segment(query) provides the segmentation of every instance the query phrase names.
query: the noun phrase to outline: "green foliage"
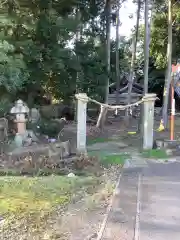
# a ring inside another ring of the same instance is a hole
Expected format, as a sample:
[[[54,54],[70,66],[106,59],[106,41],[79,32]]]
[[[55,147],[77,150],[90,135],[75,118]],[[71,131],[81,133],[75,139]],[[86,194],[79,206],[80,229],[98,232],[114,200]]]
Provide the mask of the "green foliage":
[[[5,117],[7,113],[8,114],[10,111],[10,110],[13,106],[12,102],[6,97],[2,97],[0,101],[0,117]]]
[[[34,128],[37,128],[35,129],[34,130],[34,131],[43,135],[45,135],[49,137],[50,138],[57,138],[59,133],[63,129],[60,123],[54,120],[52,120],[40,119],[42,120],[37,123],[39,124],[35,124]]]
[[[168,41],[168,20],[167,5],[165,1],[157,1],[154,8],[153,12],[153,16],[151,30],[150,56],[154,59],[155,65],[158,69],[165,69],[166,65],[167,39]],[[172,59],[176,61],[179,58],[180,54],[180,4],[178,3],[175,4],[176,1],[172,1],[173,3],[172,11],[173,17],[173,44],[172,55]],[[144,25],[141,25],[140,30],[140,37],[141,49],[143,49],[144,33]]]
[[[100,0],[93,1],[83,0],[78,1],[74,0],[64,1],[46,0],[24,1],[20,0],[14,1],[8,0],[0,5],[0,13],[1,17],[0,26],[0,84],[7,92],[16,93],[23,90],[29,94],[34,91],[42,89],[52,95],[53,97],[67,101],[74,96],[75,91],[84,91],[102,101],[104,94],[106,73],[105,62],[105,35],[104,2]],[[120,48],[120,64],[121,72],[127,65],[127,56],[125,47],[126,43],[124,41]],[[115,49],[112,47],[113,56],[111,60],[112,72],[115,68]],[[76,39],[76,33],[80,30],[81,39]],[[80,19],[77,18],[77,8],[80,12]],[[110,80],[114,81],[115,77],[113,73]]]
[[[51,94],[54,98],[63,100],[67,102],[74,97],[74,93],[78,91],[85,92],[90,96],[94,97],[103,102],[107,74],[105,64],[105,39],[105,2],[101,0],[92,1],[86,0],[71,0],[67,1],[45,0],[24,1],[20,0],[14,1],[8,0],[0,4],[0,90],[16,95],[23,91],[27,93],[27,97],[33,92],[40,90],[46,93]],[[157,0],[154,4],[151,34],[150,54],[157,69],[165,69],[166,65],[167,35],[167,3],[163,0]],[[173,2],[173,59],[179,58],[180,52],[180,12],[179,3]],[[120,69],[121,73],[127,72],[129,67],[129,62],[131,55],[129,51],[130,46],[130,42],[121,36],[119,49]],[[110,82],[116,81],[115,72],[115,42],[111,41],[111,69]],[[143,53],[144,27],[142,24],[140,31],[137,65],[141,62],[144,56]],[[113,24],[117,8],[116,4],[113,3],[111,21]],[[155,72],[150,77],[152,83],[157,77]],[[164,77],[161,77],[162,82]]]
[[[17,54],[16,55],[14,46],[10,44],[6,41],[0,41],[0,87],[3,86],[8,92],[12,92],[17,90],[21,88],[24,82],[28,81],[28,72],[27,72],[25,63],[23,60],[23,55],[21,54]]]

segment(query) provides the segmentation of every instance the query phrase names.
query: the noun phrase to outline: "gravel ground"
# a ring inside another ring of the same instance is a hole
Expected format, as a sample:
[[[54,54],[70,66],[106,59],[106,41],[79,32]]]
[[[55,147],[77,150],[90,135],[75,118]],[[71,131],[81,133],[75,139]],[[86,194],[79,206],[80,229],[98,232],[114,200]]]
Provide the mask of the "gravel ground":
[[[107,172],[105,172],[105,178],[106,183],[104,187],[91,198],[86,199],[86,201],[84,204],[80,203],[79,207],[75,208],[73,207],[69,212],[69,218],[65,217],[66,221],[65,225],[63,225],[63,230],[67,229],[68,234],[67,235],[65,239],[68,240],[93,240],[97,238],[97,234],[101,226],[103,220],[105,216],[107,207],[108,205],[113,192],[113,190],[120,173],[119,169],[113,167]]]

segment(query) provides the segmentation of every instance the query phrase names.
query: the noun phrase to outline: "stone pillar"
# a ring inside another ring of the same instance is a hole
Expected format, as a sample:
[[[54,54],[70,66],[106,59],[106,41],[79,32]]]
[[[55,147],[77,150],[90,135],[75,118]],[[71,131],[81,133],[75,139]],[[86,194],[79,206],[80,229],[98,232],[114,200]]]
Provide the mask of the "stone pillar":
[[[23,113],[19,114],[16,115],[16,120],[15,121],[17,125],[17,132],[18,134],[22,134],[22,135],[26,133],[26,122],[27,122],[25,118],[25,114]]]
[[[29,113],[29,109],[26,104],[24,104],[22,100],[18,100],[15,105],[11,110],[10,113],[15,115],[16,116],[16,120],[15,121],[17,125],[17,131],[16,136],[14,140],[15,143],[17,147],[21,147],[23,145],[23,141],[26,136],[26,121],[25,114]]]
[[[84,93],[78,93],[80,94],[76,94],[77,102],[77,152],[80,153],[85,153],[86,151],[86,124],[87,106],[88,98],[86,94]]]
[[[144,99],[143,108],[143,132],[143,149],[152,149],[153,147],[153,141],[154,123],[154,106],[156,98],[156,94],[147,94],[142,98]]]

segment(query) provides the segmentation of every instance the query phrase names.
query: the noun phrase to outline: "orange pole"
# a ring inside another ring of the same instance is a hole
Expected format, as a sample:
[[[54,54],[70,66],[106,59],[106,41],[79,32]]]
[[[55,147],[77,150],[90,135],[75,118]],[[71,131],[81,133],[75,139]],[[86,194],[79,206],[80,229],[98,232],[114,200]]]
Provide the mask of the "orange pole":
[[[171,89],[171,114],[170,129],[170,140],[173,141],[174,139],[174,132],[175,116],[175,106],[174,91],[174,83],[173,79],[174,80],[172,76]]]

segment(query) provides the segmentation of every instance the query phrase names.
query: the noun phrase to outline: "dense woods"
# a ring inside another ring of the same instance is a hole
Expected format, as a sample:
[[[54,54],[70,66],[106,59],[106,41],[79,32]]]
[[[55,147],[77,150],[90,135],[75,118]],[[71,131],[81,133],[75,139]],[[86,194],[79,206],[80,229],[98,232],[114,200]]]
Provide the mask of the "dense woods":
[[[122,21],[119,11],[121,7],[127,1],[119,0],[109,0],[105,1],[99,0],[71,0],[67,1],[63,0],[58,1],[54,0],[35,0],[31,1],[23,0],[7,0],[0,3],[0,77],[1,109],[9,102],[20,96],[30,105],[34,105],[38,95],[45,95],[57,100],[61,100],[68,103],[72,100],[76,92],[84,92],[100,101],[107,101],[107,87],[109,83],[117,82],[117,87],[124,76],[132,82],[132,76],[136,76],[135,81],[140,81],[143,86],[144,52],[144,32],[145,25],[143,20],[144,16],[144,7],[147,1],[138,0],[133,3],[137,5],[137,23],[132,26],[132,34],[128,37],[121,34],[119,27]],[[165,80],[165,72],[167,67],[168,21],[168,6],[167,1],[161,0],[149,2],[149,19],[148,19],[150,47],[149,86],[149,91],[156,91],[159,87],[163,88]],[[180,30],[180,10],[178,1],[172,0],[172,42],[172,60],[176,62],[180,54],[179,34]],[[110,37],[110,30],[112,27],[116,28],[116,38]]]

